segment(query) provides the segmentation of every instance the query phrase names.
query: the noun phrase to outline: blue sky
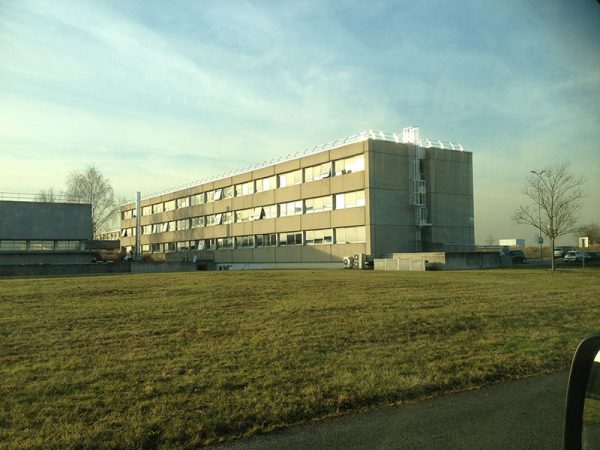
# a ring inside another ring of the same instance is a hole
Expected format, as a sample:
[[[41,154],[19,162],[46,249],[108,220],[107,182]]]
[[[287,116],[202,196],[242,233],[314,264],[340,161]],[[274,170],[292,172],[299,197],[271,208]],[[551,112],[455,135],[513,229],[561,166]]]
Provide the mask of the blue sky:
[[[557,162],[569,161],[573,172],[585,176],[588,196],[580,221],[600,223],[600,6],[595,0],[465,1],[288,1],[54,1],[0,0],[0,191],[34,193],[47,188],[63,189],[67,173],[93,163],[110,178],[118,195],[132,199],[136,190],[148,193],[260,162],[369,129],[397,132],[410,125],[420,125],[422,137],[460,142],[474,157],[476,239],[481,242],[488,236],[533,238],[534,230],[510,223],[511,212],[524,201],[520,193],[526,174]]]

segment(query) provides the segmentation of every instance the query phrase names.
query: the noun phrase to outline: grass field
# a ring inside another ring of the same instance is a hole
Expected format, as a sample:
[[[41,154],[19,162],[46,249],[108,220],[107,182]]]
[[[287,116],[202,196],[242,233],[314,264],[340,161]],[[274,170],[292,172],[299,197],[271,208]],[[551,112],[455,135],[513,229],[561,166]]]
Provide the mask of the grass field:
[[[0,280],[0,447],[14,448],[87,447],[120,448],[191,447],[345,412],[422,399],[434,395],[567,368],[579,339],[600,329],[600,270],[567,270],[554,273],[544,270],[524,269],[425,273],[338,271],[251,271]]]

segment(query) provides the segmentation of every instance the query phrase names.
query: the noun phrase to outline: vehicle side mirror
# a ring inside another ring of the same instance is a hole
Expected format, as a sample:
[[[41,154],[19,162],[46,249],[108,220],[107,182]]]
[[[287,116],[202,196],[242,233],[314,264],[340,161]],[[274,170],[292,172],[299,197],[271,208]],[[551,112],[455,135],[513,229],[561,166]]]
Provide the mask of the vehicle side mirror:
[[[574,356],[569,377],[565,409],[564,442],[564,449],[584,449],[600,449],[600,333],[588,337],[579,344]]]

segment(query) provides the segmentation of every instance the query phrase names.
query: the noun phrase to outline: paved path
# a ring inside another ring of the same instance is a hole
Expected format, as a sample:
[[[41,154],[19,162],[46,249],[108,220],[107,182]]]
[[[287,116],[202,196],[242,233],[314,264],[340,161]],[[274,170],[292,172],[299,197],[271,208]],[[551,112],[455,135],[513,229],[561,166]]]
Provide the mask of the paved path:
[[[236,450],[245,449],[277,450],[308,449],[525,449],[562,449],[562,435],[564,404],[568,373],[562,372],[514,382],[495,385],[478,390],[454,394],[428,401],[388,408],[368,413],[350,415],[292,428],[233,442],[215,448]]]

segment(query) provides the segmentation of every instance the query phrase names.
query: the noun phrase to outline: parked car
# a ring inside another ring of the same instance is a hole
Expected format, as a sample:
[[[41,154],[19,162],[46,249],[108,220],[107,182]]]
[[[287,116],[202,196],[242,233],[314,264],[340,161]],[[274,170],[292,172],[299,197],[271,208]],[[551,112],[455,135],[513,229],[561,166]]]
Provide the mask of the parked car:
[[[591,259],[589,254],[581,252],[573,251],[569,251],[563,258],[565,263],[572,262],[581,262],[585,259],[587,261]]]
[[[554,252],[554,258],[564,258],[569,251],[573,251],[574,249],[573,247],[569,246],[564,246],[560,247],[555,247]]]
[[[508,253],[509,257],[510,255],[513,263],[521,263],[521,264],[526,262],[526,258],[524,252],[521,250],[510,250]]]
[[[600,261],[600,252],[589,252],[588,255],[590,256],[590,260],[593,261]]]

